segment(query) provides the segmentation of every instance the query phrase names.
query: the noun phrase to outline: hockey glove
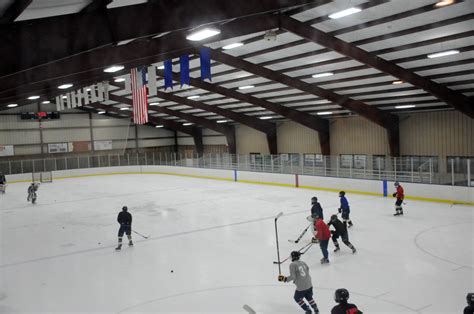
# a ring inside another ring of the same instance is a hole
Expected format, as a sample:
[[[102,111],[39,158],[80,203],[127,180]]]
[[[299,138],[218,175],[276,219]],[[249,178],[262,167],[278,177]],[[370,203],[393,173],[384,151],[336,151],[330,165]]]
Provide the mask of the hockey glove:
[[[334,230],[330,230],[330,232],[332,235],[336,232]]]
[[[279,275],[278,277],[278,281],[285,282],[286,282],[287,278],[283,275]]]
[[[396,197],[397,193],[396,192],[391,195],[394,197]]]
[[[319,243],[319,239],[318,239],[314,237],[312,239],[312,243]]]

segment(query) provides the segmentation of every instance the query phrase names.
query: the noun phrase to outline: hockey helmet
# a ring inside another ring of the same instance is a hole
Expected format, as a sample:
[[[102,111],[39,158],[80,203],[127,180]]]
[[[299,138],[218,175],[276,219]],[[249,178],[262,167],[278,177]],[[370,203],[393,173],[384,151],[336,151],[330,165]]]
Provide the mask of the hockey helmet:
[[[339,197],[345,196],[345,191],[340,191],[339,193]]]
[[[291,260],[294,261],[299,260],[299,259],[301,255],[301,253],[297,251],[292,251],[291,254]]]
[[[128,209],[128,207],[127,206],[123,206],[122,209],[123,211],[127,211]]]
[[[349,294],[348,290],[344,288],[340,288],[335,291],[334,298],[335,302],[340,303],[346,303],[349,298]]]
[[[396,181],[395,183],[394,181],[394,186],[397,187],[400,185],[398,181]]]
[[[467,303],[470,305],[474,305],[474,293],[468,293],[466,297]]]
[[[331,216],[331,221],[333,221],[337,220],[337,214],[336,216],[335,214]]]
[[[311,199],[311,203],[314,204],[316,203],[318,199],[316,198],[318,197],[313,196]]]

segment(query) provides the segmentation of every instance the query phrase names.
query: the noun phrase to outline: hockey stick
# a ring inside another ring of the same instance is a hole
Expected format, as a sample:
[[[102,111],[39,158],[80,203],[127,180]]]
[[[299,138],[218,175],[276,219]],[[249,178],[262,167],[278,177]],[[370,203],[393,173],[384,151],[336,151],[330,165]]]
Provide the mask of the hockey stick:
[[[297,239],[298,240],[288,240],[289,242],[294,243],[298,243],[300,240],[311,226],[313,224],[311,223],[307,226],[309,227],[306,227]]]
[[[150,236],[146,236],[134,230],[131,231],[137,234],[146,239],[150,238],[148,237]]]
[[[276,241],[277,249],[277,257],[278,261],[279,275],[281,275],[280,256],[279,247],[278,234],[277,225],[277,221],[283,214],[283,212],[280,212],[275,218],[274,222],[275,226]]]
[[[306,253],[306,251],[311,247],[313,243],[311,242],[307,244],[298,250],[299,253],[300,251],[302,254]],[[282,261],[278,260],[279,261],[274,261],[273,264],[278,264],[278,265],[282,264],[287,261],[287,260],[291,258],[291,256],[289,256]],[[301,252],[302,250],[304,252]],[[306,250],[304,250],[305,248]]]

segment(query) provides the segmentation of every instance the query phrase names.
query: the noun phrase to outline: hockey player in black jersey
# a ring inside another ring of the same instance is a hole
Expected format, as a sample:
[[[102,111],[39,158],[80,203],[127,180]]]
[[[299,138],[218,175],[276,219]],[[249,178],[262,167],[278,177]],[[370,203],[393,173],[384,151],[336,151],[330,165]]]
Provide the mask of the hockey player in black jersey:
[[[337,215],[332,215],[331,218],[330,222],[328,223],[328,227],[333,226],[335,230],[331,230],[332,238],[335,248],[334,252],[336,252],[340,250],[339,244],[337,240],[340,236],[344,244],[350,248],[351,248],[353,253],[357,252],[356,251],[356,248],[349,242],[349,238],[347,229],[346,225],[337,218]]]
[[[32,184],[28,187],[27,193],[28,193],[27,201],[30,202],[30,201],[34,204],[35,204],[37,197],[36,191],[38,190],[39,185],[34,183],[30,183]]]
[[[118,245],[116,249],[116,251],[121,250],[122,244],[122,238],[124,233],[126,234],[129,240],[129,246],[133,246],[133,244],[131,234],[132,216],[128,211],[128,210],[127,206],[123,206],[122,210],[123,211],[118,214],[117,220],[120,225],[120,227],[118,233]]]
[[[363,312],[359,310],[355,304],[348,303],[347,301],[349,297],[349,293],[347,289],[341,288],[342,289],[337,289],[334,296],[335,302],[340,303],[331,310],[331,314],[363,314]]]
[[[467,302],[468,306],[464,308],[463,314],[474,314],[474,293],[468,293],[466,297]]]
[[[311,200],[312,206],[311,211],[311,215],[313,219],[316,217],[318,217],[322,219],[324,219],[323,216],[323,210],[319,202],[318,201],[317,197],[312,197]]]

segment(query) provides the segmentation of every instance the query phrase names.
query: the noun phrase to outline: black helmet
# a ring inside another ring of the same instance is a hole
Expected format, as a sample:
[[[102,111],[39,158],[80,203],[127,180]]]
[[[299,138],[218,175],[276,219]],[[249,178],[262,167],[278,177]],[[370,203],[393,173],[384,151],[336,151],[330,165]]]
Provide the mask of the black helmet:
[[[123,206],[122,209],[123,211],[127,211],[128,209],[128,207],[127,206]]]
[[[335,214],[331,216],[331,221],[333,221],[337,220],[337,214],[336,216]]]
[[[468,293],[466,297],[467,303],[470,305],[474,305],[474,293]]]
[[[398,187],[399,186],[399,182],[397,180],[395,183],[394,181],[394,186]]]
[[[349,294],[348,290],[344,288],[341,288],[336,290],[334,296],[335,302],[340,303],[346,303],[349,298]]]
[[[312,204],[316,203],[318,199],[316,198],[318,197],[313,196],[311,199]]]
[[[291,253],[291,257],[292,261],[294,261],[299,260],[299,259],[301,255],[301,253],[297,251],[292,251]]]
[[[345,196],[345,192],[344,191],[340,191],[339,193],[339,197]]]

